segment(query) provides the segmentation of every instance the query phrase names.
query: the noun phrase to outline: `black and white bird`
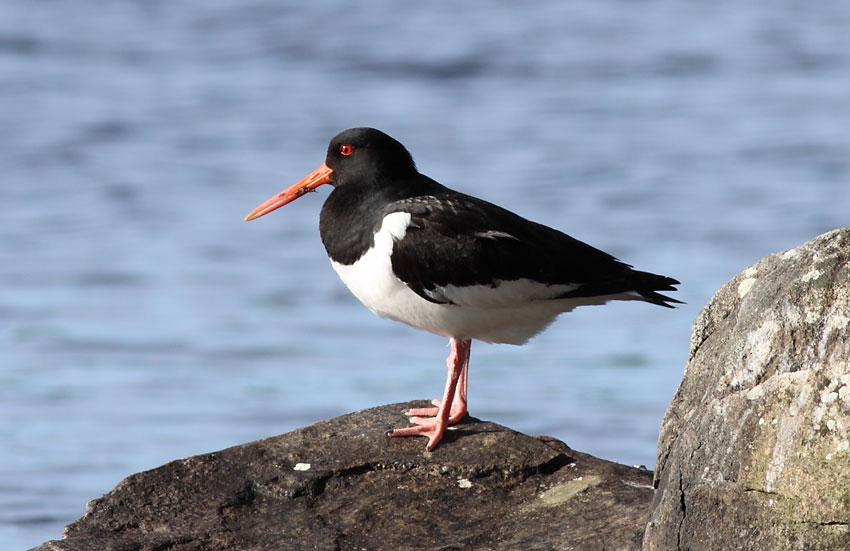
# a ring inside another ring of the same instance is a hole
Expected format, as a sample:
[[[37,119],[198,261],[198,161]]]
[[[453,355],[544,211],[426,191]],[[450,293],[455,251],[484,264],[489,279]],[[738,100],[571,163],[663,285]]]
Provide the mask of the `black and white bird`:
[[[303,179],[258,206],[245,219],[254,220],[327,183],[334,187],[324,204],[320,216],[320,235],[335,271],[352,292],[371,312],[450,339],[451,350],[447,361],[448,375],[442,400],[433,400],[433,407],[407,410],[412,426],[393,430],[390,436],[428,436],[427,450],[434,450],[447,427],[460,421],[467,414],[467,372],[472,338],[491,343],[522,344],[546,328],[560,314],[584,305],[600,305],[612,300],[639,300],[667,307],[680,302],[657,291],[675,291],[676,279],[633,269],[608,254],[552,228],[528,220],[491,203],[447,188],[418,171],[410,154],[402,144],[381,131],[370,128],[354,128],[341,132],[330,142],[325,162]]]

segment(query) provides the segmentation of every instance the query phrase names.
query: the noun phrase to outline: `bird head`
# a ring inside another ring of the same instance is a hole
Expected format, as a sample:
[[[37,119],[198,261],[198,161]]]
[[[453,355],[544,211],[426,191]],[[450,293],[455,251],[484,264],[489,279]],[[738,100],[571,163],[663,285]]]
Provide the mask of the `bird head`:
[[[325,162],[308,175],[256,207],[244,220],[248,221],[253,220],[281,207],[324,184],[340,185],[369,185],[388,180],[408,177],[416,173],[416,168],[411,155],[401,143],[381,131],[371,128],[351,128],[340,133],[332,139],[329,145]]]

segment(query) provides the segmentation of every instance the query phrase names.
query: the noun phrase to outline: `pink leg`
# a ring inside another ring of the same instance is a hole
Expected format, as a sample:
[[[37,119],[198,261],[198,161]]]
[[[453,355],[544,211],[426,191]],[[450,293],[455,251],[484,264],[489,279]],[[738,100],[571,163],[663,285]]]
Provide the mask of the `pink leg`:
[[[458,381],[455,394],[451,404],[449,419],[449,425],[455,424],[465,417],[467,413],[467,388],[469,351],[470,346],[467,344],[466,357]],[[419,425],[422,417],[436,417],[443,402],[439,399],[433,399],[432,403],[434,407],[412,408],[406,411],[405,415],[412,417],[411,422]]]
[[[417,426],[396,429],[389,433],[390,436],[411,436],[418,435],[427,436],[429,440],[425,450],[430,451],[434,449],[442,437],[446,427],[458,423],[467,413],[467,392],[468,364],[471,346],[471,340],[460,340],[452,338],[450,342],[451,346],[451,351],[447,360],[448,374],[442,401],[436,399],[432,403],[437,407],[431,408],[413,408],[405,413],[414,416],[409,420]],[[429,417],[419,417],[424,414]]]

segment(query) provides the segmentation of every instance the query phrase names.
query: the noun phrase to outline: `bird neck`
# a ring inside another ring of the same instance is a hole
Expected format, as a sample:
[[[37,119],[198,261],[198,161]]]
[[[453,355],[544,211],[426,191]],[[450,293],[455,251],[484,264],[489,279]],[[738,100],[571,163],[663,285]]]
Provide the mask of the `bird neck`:
[[[351,265],[373,246],[373,235],[381,226],[383,207],[395,200],[391,187],[363,184],[358,185],[348,184],[335,187],[325,202],[321,210],[319,228],[322,241],[331,259],[345,265]]]

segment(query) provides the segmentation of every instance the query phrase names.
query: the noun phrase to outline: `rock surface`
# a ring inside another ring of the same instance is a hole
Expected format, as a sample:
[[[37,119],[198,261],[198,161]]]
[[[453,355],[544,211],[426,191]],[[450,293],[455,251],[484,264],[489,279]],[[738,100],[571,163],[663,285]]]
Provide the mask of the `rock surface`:
[[[89,504],[87,514],[67,527],[62,540],[48,542],[37,548],[42,551],[251,550],[408,550],[417,549],[466,550],[639,550],[652,494],[651,472],[600,460],[572,450],[558,440],[525,436],[501,426],[471,418],[448,433],[435,452],[425,453],[423,438],[387,438],[384,432],[407,421],[401,411],[426,404],[416,402],[379,407],[318,423],[284,435],[177,461],[128,477],[111,492]]]
[[[689,361],[682,382],[666,414],[661,428],[655,482],[658,487],[644,541],[644,550],[850,550],[850,308],[850,228],[831,231],[798,248],[767,257],[734,278],[713,297],[694,324]]]

